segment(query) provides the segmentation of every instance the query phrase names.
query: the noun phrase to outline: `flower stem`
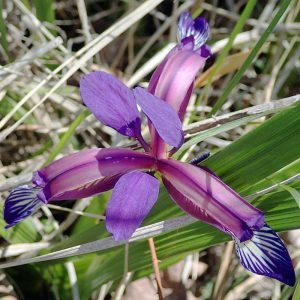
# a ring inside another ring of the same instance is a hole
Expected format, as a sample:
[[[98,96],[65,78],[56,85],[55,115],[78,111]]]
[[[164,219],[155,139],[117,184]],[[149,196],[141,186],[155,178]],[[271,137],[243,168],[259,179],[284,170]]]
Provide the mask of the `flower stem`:
[[[150,249],[152,259],[152,263],[155,274],[155,279],[157,284],[157,288],[158,292],[159,300],[163,300],[164,299],[163,294],[163,289],[160,275],[160,271],[159,269],[155,246],[153,238],[149,238],[148,241]]]

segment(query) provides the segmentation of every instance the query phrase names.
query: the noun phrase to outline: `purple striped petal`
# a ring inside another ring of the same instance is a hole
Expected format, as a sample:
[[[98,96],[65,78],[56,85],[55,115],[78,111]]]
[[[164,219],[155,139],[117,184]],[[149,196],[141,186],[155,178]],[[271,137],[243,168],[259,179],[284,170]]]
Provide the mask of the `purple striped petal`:
[[[106,215],[106,227],[109,232],[113,234],[115,240],[128,240],[134,232],[141,224],[144,219],[148,214],[155,203],[157,199],[159,191],[159,181],[154,177],[148,174],[137,171],[133,171],[122,176],[116,184],[114,188],[110,199],[107,206]]]
[[[167,102],[178,112],[183,104],[183,100],[184,100],[187,93],[194,81],[195,77],[198,72],[204,65],[206,59],[203,58],[196,53],[182,49],[177,51],[166,63],[157,83],[154,93],[154,95]]]
[[[82,151],[56,161],[39,171],[35,179],[40,178],[44,179],[44,187],[38,195],[41,200],[46,203],[55,200],[65,200],[82,198],[91,196],[108,190],[112,188],[121,175],[128,172],[136,169],[147,170],[151,170],[155,164],[155,159],[148,154],[120,148],[121,149],[95,149]]]
[[[195,218],[198,219],[215,227],[226,233],[227,233],[226,228],[222,227],[222,224],[218,223],[212,216],[208,215],[207,211],[205,210],[201,207],[197,205],[197,203],[183,194],[172,185],[170,181],[169,181],[163,177],[163,182],[168,191],[169,194],[174,202],[183,210]]]
[[[242,265],[248,270],[254,273],[276,279],[288,285],[293,286],[295,283],[295,274],[290,257],[286,248],[278,236],[266,223],[260,230],[253,230],[254,234],[250,241],[241,242],[235,238],[234,239],[236,247],[236,251]]]
[[[156,130],[161,138],[168,144],[174,147],[179,148],[182,144],[184,140],[184,136],[182,128],[181,122],[175,110],[167,103],[156,97],[148,92],[142,88],[138,87],[133,90],[137,102]]]
[[[5,201],[3,211],[3,217],[8,225],[4,228],[8,228],[15,225],[34,213],[39,207],[43,205],[43,202],[38,199],[37,195],[40,190],[40,187],[34,187],[26,185],[17,187],[13,190]]]
[[[196,207],[205,212],[226,230],[242,241],[249,239],[252,235],[252,229],[257,229],[264,225],[264,214],[256,208],[252,206],[239,196],[236,192],[231,189],[216,176],[205,169],[170,159],[160,159],[157,164],[158,168],[164,178],[172,183],[175,188],[188,199],[194,203],[190,208]],[[193,215],[193,211],[189,212]]]
[[[157,97],[167,102],[178,114],[180,119],[182,120],[184,116],[193,88],[194,80],[197,73],[204,65],[206,59],[202,58],[199,54],[183,49],[174,53],[165,64],[158,80],[155,78],[157,80],[156,85],[152,85],[152,93]],[[159,157],[164,157],[166,154],[166,148],[163,141],[155,133],[154,129],[151,128],[151,143],[153,154]]]
[[[194,50],[196,50],[200,48],[207,41],[209,34],[209,27],[207,22],[205,18],[201,17],[197,17],[194,21],[191,16],[188,12],[183,12],[185,13],[182,13],[179,19],[178,28],[178,41],[184,44],[185,44],[187,39],[189,39],[193,37],[194,46]]]
[[[134,137],[140,137],[141,123],[140,117],[132,91],[114,76],[104,72],[98,71],[84,76],[80,81],[80,92],[85,104],[96,117],[100,121],[104,124],[113,128],[123,135]]]

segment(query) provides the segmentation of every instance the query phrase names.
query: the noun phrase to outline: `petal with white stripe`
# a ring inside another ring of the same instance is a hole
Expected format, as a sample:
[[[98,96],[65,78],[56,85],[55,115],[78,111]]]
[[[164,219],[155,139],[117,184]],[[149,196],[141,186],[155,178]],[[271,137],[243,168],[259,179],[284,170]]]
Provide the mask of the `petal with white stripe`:
[[[33,187],[28,185],[24,185],[16,188],[12,191],[4,203],[3,216],[7,224],[5,228],[8,228],[15,225],[34,213],[43,203],[42,201],[38,199],[37,195],[41,188],[35,186]]]
[[[266,224],[259,230],[253,230],[253,237],[249,240],[241,243],[237,238],[233,238],[236,246],[236,251],[242,265],[248,270],[254,273],[276,279],[288,285],[293,286],[295,283],[295,274],[291,260],[287,250],[285,246],[277,234]]]

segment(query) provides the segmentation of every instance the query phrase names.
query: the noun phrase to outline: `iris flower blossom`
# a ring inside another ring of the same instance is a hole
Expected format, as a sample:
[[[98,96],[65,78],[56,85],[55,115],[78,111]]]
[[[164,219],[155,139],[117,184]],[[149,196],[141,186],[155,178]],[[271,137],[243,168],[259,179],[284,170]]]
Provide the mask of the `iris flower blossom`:
[[[160,184],[155,176],[156,172],[160,173],[163,182],[170,196],[179,207],[192,216],[213,226],[231,236],[235,243],[237,255],[245,268],[255,273],[277,279],[288,285],[295,285],[295,276],[290,257],[284,245],[278,236],[265,222],[263,212],[251,205],[227,185],[209,169],[175,160],[170,157],[182,144],[184,139],[181,122],[184,116],[188,102],[192,92],[195,76],[210,55],[209,47],[205,44],[208,37],[208,25],[205,19],[200,17],[193,20],[189,13],[183,13],[180,18],[178,28],[178,44],[167,56],[153,74],[147,90],[137,87],[131,90],[115,77],[104,72],[94,72],[83,77],[80,82],[80,92],[85,104],[98,120],[117,131],[121,134],[138,140],[145,151],[141,152],[119,148],[85,150],[62,158],[37,171],[34,175],[30,186],[26,185],[14,189],[6,200],[4,207],[4,217],[9,227],[18,223],[38,209],[42,205],[54,201],[77,199],[92,196],[113,189],[106,211],[106,227],[116,240],[127,240],[141,224],[157,200]],[[145,141],[141,133],[141,118],[138,105],[147,118],[151,137],[150,145]]]

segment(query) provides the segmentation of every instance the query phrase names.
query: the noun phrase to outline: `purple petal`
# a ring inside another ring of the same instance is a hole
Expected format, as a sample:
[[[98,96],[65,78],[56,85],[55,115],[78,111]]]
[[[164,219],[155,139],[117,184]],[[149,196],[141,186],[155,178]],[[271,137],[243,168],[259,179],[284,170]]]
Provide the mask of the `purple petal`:
[[[141,122],[132,91],[114,76],[104,72],[98,71],[84,76],[80,81],[80,92],[85,104],[96,117],[99,120],[104,124],[115,129],[121,134],[132,137],[136,137],[140,135],[141,126]]]
[[[196,53],[184,49],[176,52],[167,62],[165,66],[157,83],[154,95],[167,102],[178,112],[187,93],[191,85],[194,81],[195,77],[199,70],[204,66],[205,60],[200,56]]]
[[[234,238],[237,254],[243,266],[248,270],[254,273],[274,278],[288,285],[293,286],[295,283],[295,274],[290,257],[286,248],[278,236],[266,223],[259,231],[253,230],[254,235],[250,240],[242,243]]]
[[[192,92],[195,77],[200,68],[202,68],[206,60],[194,52],[182,49],[177,51],[167,62],[164,67],[156,84],[154,95],[159,98],[167,102],[178,113],[180,118],[183,119],[184,114]],[[155,134],[152,134],[152,146],[153,152],[157,157],[161,156],[165,151],[163,144],[163,142],[155,137]]]
[[[35,187],[24,185],[25,186],[20,186],[13,190],[5,201],[4,205],[3,214],[4,219],[8,225],[4,228],[8,228],[15,225],[34,213],[39,207],[44,204],[38,199],[37,194],[40,190],[40,187]]]
[[[80,166],[94,162],[104,163],[113,159],[118,160],[121,156],[132,160],[145,158],[149,158],[149,155],[131,150],[127,149],[117,148],[94,148],[80,151],[76,153],[63,157],[53,162],[47,166],[38,171],[35,175],[33,179],[34,184],[40,183],[46,184],[57,176],[69,171],[74,168],[80,167]]]
[[[207,22],[205,18],[201,17],[197,17],[194,21],[191,16],[188,12],[184,12],[180,17],[179,19],[178,28],[178,38],[179,42],[185,44],[187,39],[191,37],[193,37],[194,41],[194,50],[196,50],[200,48],[207,40],[209,35],[209,27]]]
[[[174,147],[178,147],[178,148],[182,145],[184,138],[181,122],[176,112],[170,105],[146,91],[145,89],[138,87],[133,90],[137,103],[142,109],[142,110],[151,122],[161,138],[168,144]]]
[[[45,203],[56,200],[65,200],[82,198],[91,196],[111,189],[122,174],[136,169],[149,170],[153,168],[155,164],[155,159],[148,154],[120,148],[120,149],[96,149],[84,151],[78,153],[61,159],[55,162],[38,172],[45,181],[45,186],[37,196]]]
[[[171,182],[174,187],[182,194],[193,202],[195,206],[204,211],[211,217],[220,224],[222,228],[236,236],[240,241],[244,241],[248,239],[252,236],[252,229],[260,228],[264,223],[264,214],[256,208],[252,206],[243,199],[235,192],[231,189],[217,177],[205,169],[170,159],[160,159],[157,164],[158,168],[164,178]]]
[[[155,70],[152,75],[150,79],[148,87],[148,91],[152,94],[156,93],[155,92],[156,86],[158,81],[165,66],[169,59],[171,59],[173,55],[175,55],[178,50],[178,48],[176,45],[168,54],[165,58],[159,65]]]
[[[207,211],[198,206],[197,203],[183,194],[172,185],[170,181],[169,181],[163,177],[163,182],[168,191],[169,194],[174,202],[183,210],[195,218],[207,223],[227,233],[226,228],[222,227],[222,225],[215,220],[212,216],[208,215]]]
[[[108,231],[114,235],[115,240],[128,240],[134,232],[141,224],[144,219],[148,214],[155,203],[157,199],[159,191],[159,181],[154,177],[148,174],[137,171],[134,171],[122,176],[116,184],[114,188],[110,199],[107,206],[106,215],[106,227]]]

